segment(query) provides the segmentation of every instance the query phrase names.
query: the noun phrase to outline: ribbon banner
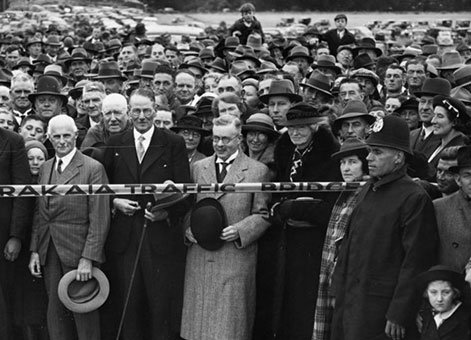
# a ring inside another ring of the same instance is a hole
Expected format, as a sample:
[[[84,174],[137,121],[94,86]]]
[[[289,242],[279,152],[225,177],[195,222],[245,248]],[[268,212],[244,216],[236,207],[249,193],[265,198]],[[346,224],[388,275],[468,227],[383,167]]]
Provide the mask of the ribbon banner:
[[[354,191],[366,182],[354,182],[350,183],[342,182],[265,182],[263,183],[213,183],[209,184],[187,183],[178,184],[174,183],[156,184],[98,184],[90,185],[86,184],[66,185],[55,185],[51,184],[43,185],[0,185],[0,198],[11,197],[73,196],[96,195],[141,195],[165,193],[181,193],[185,194],[212,193],[253,193],[257,192],[278,193],[303,192],[329,192]]]

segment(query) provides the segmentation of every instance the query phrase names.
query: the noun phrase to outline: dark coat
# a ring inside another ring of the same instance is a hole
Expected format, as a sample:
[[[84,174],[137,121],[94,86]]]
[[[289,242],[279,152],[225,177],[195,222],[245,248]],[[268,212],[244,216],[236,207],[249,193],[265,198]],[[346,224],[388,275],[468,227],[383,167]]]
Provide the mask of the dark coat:
[[[433,316],[430,308],[422,313],[423,321],[423,326],[420,340],[471,340],[471,315],[468,309],[462,304],[449,318],[445,320],[441,326],[437,329]]]
[[[77,148],[80,148],[83,141],[88,131],[91,127],[90,122],[88,115],[83,115],[75,119],[75,122],[78,129],[78,135],[76,143]]]
[[[310,339],[312,334],[314,311],[317,295],[317,287],[324,236],[331,210],[338,195],[337,193],[305,193],[278,196],[277,201],[300,196],[310,196],[324,200],[313,209],[293,209],[296,219],[311,223],[314,227],[306,228],[286,228],[280,224],[273,224],[259,242],[259,269],[258,279],[256,327],[255,332],[258,339],[266,338],[291,339]],[[334,181],[341,180],[338,163],[331,160],[331,154],[337,151],[339,147],[338,143],[330,131],[321,127],[314,136],[314,145],[312,150],[304,156],[299,180],[306,181]],[[277,175],[275,181],[288,182],[295,147],[287,133],[281,136],[275,148],[275,159]]]
[[[250,34],[257,33],[262,36],[262,43],[264,40],[264,35],[262,27],[260,22],[254,17],[253,20],[252,24],[248,27],[245,25],[242,18],[237,20],[229,29],[229,35],[233,35],[233,32],[238,31],[242,34],[238,37],[241,45],[245,45],[247,42],[248,37]]]
[[[337,32],[337,29],[332,29],[328,31],[323,35],[321,40],[326,41],[328,44],[330,52],[332,55],[336,55],[337,49],[339,46],[343,45],[354,44],[355,42],[355,38],[353,34],[349,31],[346,28],[342,39],[339,39]]]
[[[387,339],[384,332],[387,319],[405,327],[409,337],[414,330],[414,322],[419,302],[414,287],[413,280],[420,273],[425,271],[436,263],[436,251],[438,243],[437,226],[432,202],[424,190],[409,177],[404,167],[376,181],[372,180],[368,181],[359,196],[359,202],[354,210],[342,245],[333,279],[333,290],[336,300],[332,328],[332,340]]]
[[[440,144],[441,141],[439,136],[432,133],[423,141],[420,141],[420,135],[422,128],[420,127],[410,132],[410,144],[413,151],[416,151],[424,155],[428,159],[437,148]]]

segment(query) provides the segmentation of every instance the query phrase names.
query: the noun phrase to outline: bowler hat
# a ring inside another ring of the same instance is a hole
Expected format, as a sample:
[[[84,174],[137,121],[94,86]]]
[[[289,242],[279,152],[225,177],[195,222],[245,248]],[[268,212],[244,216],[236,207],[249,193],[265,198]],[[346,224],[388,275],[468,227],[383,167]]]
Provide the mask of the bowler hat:
[[[368,110],[364,102],[360,100],[349,100],[343,110],[341,115],[334,121],[333,127],[336,131],[340,130],[342,123],[345,119],[360,118],[364,119],[369,126],[375,122],[376,118],[368,113]]]
[[[442,62],[440,67],[437,67],[438,70],[450,70],[457,69],[463,66],[464,64],[459,52],[455,51],[448,51],[450,52],[445,52],[442,56]]]
[[[373,146],[385,147],[399,150],[404,152],[409,155],[413,155],[410,147],[409,130],[410,132],[408,125],[405,120],[394,115],[389,115],[383,118],[378,118],[372,127],[372,131],[366,142],[368,145]]]
[[[459,148],[457,156],[457,165],[449,168],[449,171],[456,173],[459,173],[459,170],[463,168],[470,168],[471,166],[471,146],[463,146]]]
[[[375,63],[368,54],[364,53],[361,53],[354,58],[353,63],[353,69],[367,68],[372,66],[376,64]]]
[[[425,272],[418,275],[416,279],[416,282],[421,292],[425,291],[428,286],[428,284],[434,281],[447,281],[451,283],[453,287],[457,289],[461,292],[464,286],[464,275],[456,271],[450,267],[443,265],[435,265]]]
[[[306,47],[302,46],[296,46],[291,49],[287,58],[286,57],[286,61],[289,61],[295,58],[300,58],[298,57],[304,58],[309,62],[307,63],[312,63],[313,61],[313,59],[311,55],[310,57],[309,51]]]
[[[242,127],[242,133],[246,133],[249,131],[256,131],[261,132],[269,136],[269,138],[276,139],[280,134],[275,130],[275,126],[273,121],[270,116],[264,113],[254,113],[248,118],[246,122]]]
[[[316,124],[323,118],[321,114],[315,107],[304,102],[299,102],[292,106],[288,111],[286,115],[286,122],[282,125],[288,127],[292,126],[305,125]]]
[[[104,304],[109,294],[109,282],[104,273],[98,267],[92,267],[92,279],[85,281],[76,281],[77,270],[70,271],[63,276],[60,281],[58,287],[58,297],[67,309],[75,313],[88,313],[98,309],[98,308]]]
[[[81,47],[78,48],[75,48],[72,52],[71,56],[65,62],[65,66],[68,67],[69,67],[72,62],[75,61],[83,61],[87,63],[91,63],[91,59],[89,58],[87,53],[85,49]]]
[[[360,155],[366,157],[367,153],[367,144],[363,141],[355,137],[349,137],[341,144],[340,150],[333,154],[332,154],[331,158],[338,160],[351,155]]]
[[[456,70],[453,74],[454,80],[457,87],[462,87],[471,84],[471,65],[464,65]]]
[[[220,238],[223,229],[228,226],[227,217],[224,208],[218,200],[213,198],[208,197],[197,202],[191,212],[190,217],[190,226],[192,233],[198,244],[198,245],[207,250],[211,251],[215,251],[219,249],[223,246],[225,241]]]
[[[302,97],[295,93],[293,84],[290,80],[284,79],[279,80],[275,79],[271,83],[267,94],[260,96],[260,101],[267,104],[270,97],[275,96],[282,96],[287,97],[290,101],[295,102],[301,101]]]
[[[335,57],[331,55],[322,55],[318,57],[317,62],[311,65],[311,68],[315,69],[319,67],[332,69],[338,74],[342,73],[341,72],[341,68],[335,64]]]
[[[122,81],[126,80],[126,79],[120,70],[118,65],[116,61],[112,61],[108,62],[103,62],[99,64],[98,73],[98,74],[94,79],[98,80],[105,79],[118,78],[122,80]]]
[[[62,87],[58,79],[53,76],[47,75],[41,75],[38,79],[36,88],[36,92],[28,95],[28,99],[34,104],[36,97],[40,95],[51,95],[59,97],[63,102],[64,106],[67,102],[68,98],[60,92]]]
[[[353,49],[353,55],[357,55],[360,50],[370,50],[374,51],[377,57],[381,56],[382,54],[382,50],[376,47],[376,43],[374,39],[369,37],[365,37],[360,40],[360,41],[358,45],[354,48]]]
[[[440,95],[449,96],[451,89],[451,85],[449,81],[443,78],[427,78],[424,82],[421,90],[414,93],[416,97],[427,96],[433,96]]]
[[[171,130],[177,132],[181,130],[189,130],[199,132],[202,136],[206,136],[210,134],[211,132],[203,128],[203,121],[198,117],[194,115],[189,115],[181,118],[174,127],[171,128]]]
[[[302,87],[309,87],[321,92],[331,97],[333,97],[332,93],[331,92],[331,82],[329,77],[320,72],[316,70],[314,70],[309,78],[306,82],[298,84]]]

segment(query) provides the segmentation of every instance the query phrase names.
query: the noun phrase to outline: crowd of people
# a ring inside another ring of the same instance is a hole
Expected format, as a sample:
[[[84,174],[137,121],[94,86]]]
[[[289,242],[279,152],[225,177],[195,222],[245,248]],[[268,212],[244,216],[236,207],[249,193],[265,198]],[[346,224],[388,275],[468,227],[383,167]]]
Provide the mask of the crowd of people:
[[[471,339],[471,48],[464,38],[454,49],[438,45],[430,35],[393,53],[370,37],[357,40],[347,28],[348,17],[341,13],[334,18],[336,28],[320,34],[314,27],[297,36],[266,36],[251,3],[240,6],[241,17],[222,37],[200,37],[176,44],[167,34],[152,40],[146,36],[145,25],[139,24],[125,36],[97,27],[90,36],[74,40],[51,25],[45,32],[26,32],[0,42],[0,184],[106,184],[312,182],[365,182],[357,190],[297,192],[272,194],[265,192],[202,192],[195,195],[45,195],[34,198],[0,198],[0,244],[4,255],[0,260],[0,340],[36,340],[156,339],[216,340]]]

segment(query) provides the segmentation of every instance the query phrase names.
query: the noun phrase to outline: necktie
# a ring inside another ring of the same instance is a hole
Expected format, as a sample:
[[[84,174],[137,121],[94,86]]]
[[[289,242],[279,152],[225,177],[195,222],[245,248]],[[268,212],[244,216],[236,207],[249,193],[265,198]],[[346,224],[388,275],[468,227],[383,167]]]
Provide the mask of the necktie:
[[[221,162],[222,168],[220,172],[220,181],[222,182],[226,176],[227,174],[227,167],[232,163],[228,162],[223,162],[222,164]]]
[[[144,159],[145,151],[145,150],[143,142],[145,139],[146,138],[142,135],[138,137],[137,154],[139,163],[142,163],[143,157]]]
[[[57,170],[58,174],[61,174],[63,169],[62,168],[63,163],[62,159],[59,159],[58,162],[57,166]]]

